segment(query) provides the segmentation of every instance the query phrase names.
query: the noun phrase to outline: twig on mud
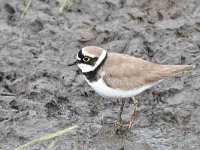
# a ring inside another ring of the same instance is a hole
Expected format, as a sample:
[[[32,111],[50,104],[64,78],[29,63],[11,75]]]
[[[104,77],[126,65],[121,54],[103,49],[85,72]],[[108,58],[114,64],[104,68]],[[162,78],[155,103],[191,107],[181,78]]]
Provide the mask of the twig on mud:
[[[7,40],[7,42],[3,43],[0,44],[1,45],[0,50],[4,48],[6,46],[12,42],[18,40],[16,39],[10,39],[12,40]],[[2,55],[1,54],[1,56],[2,56]]]
[[[23,11],[21,15],[21,20],[23,18],[25,14],[28,10],[32,2],[32,0],[29,0],[28,3]]]
[[[3,96],[16,96],[16,94],[4,92],[1,92],[0,95]]]
[[[64,0],[64,2],[61,6],[59,10],[60,12],[61,14],[66,6],[70,6],[71,4],[71,0]]]

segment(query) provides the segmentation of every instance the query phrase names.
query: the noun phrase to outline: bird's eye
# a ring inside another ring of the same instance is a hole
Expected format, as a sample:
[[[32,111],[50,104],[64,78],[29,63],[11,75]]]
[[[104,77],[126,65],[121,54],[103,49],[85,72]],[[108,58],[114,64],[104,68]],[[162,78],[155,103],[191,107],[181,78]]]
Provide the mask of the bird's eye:
[[[86,62],[90,61],[91,58],[90,58],[86,56],[84,58],[83,56],[83,61]]]

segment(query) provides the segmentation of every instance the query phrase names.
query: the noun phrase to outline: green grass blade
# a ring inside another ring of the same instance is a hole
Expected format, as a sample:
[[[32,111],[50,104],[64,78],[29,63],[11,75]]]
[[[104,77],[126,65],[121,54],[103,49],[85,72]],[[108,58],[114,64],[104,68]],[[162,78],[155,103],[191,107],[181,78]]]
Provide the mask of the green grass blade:
[[[53,141],[49,146],[47,150],[53,150],[54,144],[55,146],[56,141]]]
[[[21,15],[21,20],[23,18],[25,14],[28,10],[32,2],[32,0],[29,0],[28,3],[23,11]]]
[[[52,133],[48,135],[35,139],[25,144],[20,146],[21,147],[19,147],[14,150],[20,150],[24,149],[24,148],[37,143],[40,142],[54,138],[63,134],[78,127],[77,125],[71,127],[61,130],[60,130],[54,133]]]
[[[59,10],[60,12],[61,14],[66,6],[70,6],[71,4],[71,0],[64,0],[64,2],[61,6]]]

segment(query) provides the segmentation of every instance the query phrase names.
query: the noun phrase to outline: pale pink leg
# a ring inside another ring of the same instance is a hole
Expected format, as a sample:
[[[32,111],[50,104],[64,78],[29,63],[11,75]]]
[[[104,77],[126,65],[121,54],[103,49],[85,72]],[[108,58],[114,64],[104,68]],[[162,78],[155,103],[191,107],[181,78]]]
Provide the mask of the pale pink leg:
[[[134,98],[136,97],[132,97],[133,102],[133,106],[132,113],[128,126],[129,129],[131,129],[134,122],[136,115],[137,107],[138,101]]]

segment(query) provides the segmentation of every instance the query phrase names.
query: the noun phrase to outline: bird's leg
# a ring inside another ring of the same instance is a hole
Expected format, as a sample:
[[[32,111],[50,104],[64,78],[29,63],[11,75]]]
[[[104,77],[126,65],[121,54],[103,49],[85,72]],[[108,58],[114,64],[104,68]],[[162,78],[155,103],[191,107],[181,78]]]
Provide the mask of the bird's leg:
[[[122,117],[121,117],[123,110],[126,100],[124,99],[122,99],[122,103],[120,109],[119,116],[118,114],[118,119],[120,126],[122,123]]]
[[[134,98],[136,97],[132,97],[133,102],[133,106],[132,113],[128,126],[129,129],[131,129],[135,119],[137,108],[138,101]]]

